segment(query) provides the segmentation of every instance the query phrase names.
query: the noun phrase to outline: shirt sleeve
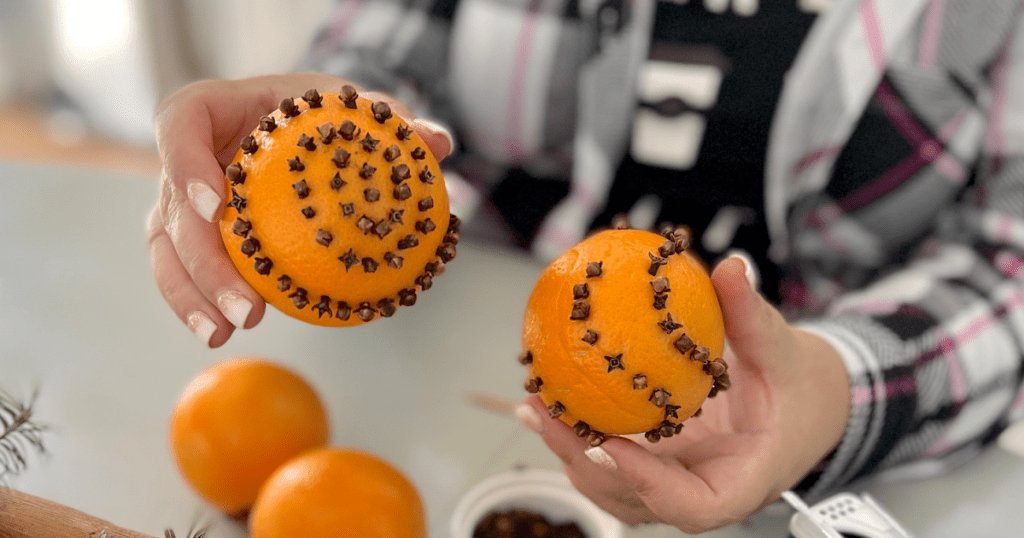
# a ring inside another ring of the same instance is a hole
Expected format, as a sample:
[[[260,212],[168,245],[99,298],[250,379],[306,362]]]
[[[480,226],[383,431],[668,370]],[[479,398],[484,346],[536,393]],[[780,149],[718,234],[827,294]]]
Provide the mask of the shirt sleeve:
[[[940,224],[904,266],[858,291],[847,293],[830,304],[828,316],[799,324],[829,341],[839,353],[849,370],[852,409],[844,439],[819,469],[800,485],[809,498],[817,497],[857,479],[882,472],[931,473],[960,464],[975,455],[1012,422],[1024,418],[1024,398],[1021,384],[1024,367],[1024,123],[1024,43],[1019,31],[1007,43],[992,71],[987,111],[987,129],[973,182],[952,206],[941,211]]]
[[[385,92],[408,106],[418,114],[427,114],[443,121],[435,104],[442,101],[451,22],[456,0],[432,0],[417,2],[403,2],[395,0],[343,0],[338,2],[314,38],[308,53],[298,68],[330,74],[351,81],[368,89]]]

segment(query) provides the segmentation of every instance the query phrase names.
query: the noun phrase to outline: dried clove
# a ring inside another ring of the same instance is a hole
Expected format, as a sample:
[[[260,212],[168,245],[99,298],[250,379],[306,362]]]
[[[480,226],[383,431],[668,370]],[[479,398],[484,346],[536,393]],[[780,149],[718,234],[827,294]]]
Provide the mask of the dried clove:
[[[653,429],[645,433],[645,437],[649,442],[654,443],[658,442],[662,437],[657,429]]]
[[[332,311],[330,307],[331,302],[331,298],[326,295],[321,295],[320,302],[313,306],[313,310],[318,310],[318,318],[320,318],[326,313],[330,318],[332,315]]]
[[[678,411],[680,408],[680,406],[670,404],[666,404],[665,409],[665,415],[666,419],[671,418],[678,418]]]
[[[254,268],[257,273],[263,275],[269,275],[273,266],[273,261],[266,257],[257,257],[254,261]]]
[[[454,245],[450,243],[444,243],[435,250],[436,254],[446,263],[452,261],[456,256],[456,249]]]
[[[343,217],[349,217],[354,216],[355,208],[353,203],[342,203],[338,202],[342,212]]]
[[[397,145],[393,144],[385,150],[383,154],[384,158],[387,162],[391,162],[400,157],[401,156],[401,152]]]
[[[525,390],[531,394],[535,394],[539,392],[543,383],[542,379],[538,377],[539,378],[534,378],[528,379],[524,386]]]
[[[338,191],[347,184],[341,177],[339,172],[336,172],[334,176],[330,182],[330,186],[334,191]]]
[[[666,319],[658,323],[658,326],[668,334],[670,334],[674,331],[684,326],[674,321],[670,312],[666,315]]]
[[[662,388],[658,388],[653,391],[649,397],[649,401],[653,403],[656,407],[662,408],[668,403],[671,396],[671,393]]]
[[[283,292],[288,290],[291,288],[292,282],[291,278],[287,275],[283,275],[277,279],[278,285],[278,291]]]
[[[403,306],[411,306],[415,304],[417,299],[417,292],[413,289],[403,289],[398,291],[399,299],[399,303]]]
[[[250,237],[242,242],[240,246],[241,252],[248,257],[250,257],[257,252],[260,248],[260,242],[253,237]]]
[[[243,184],[246,178],[246,174],[240,163],[233,163],[228,165],[225,171],[227,179],[234,185]]]
[[[576,300],[573,304],[570,316],[570,320],[584,320],[588,319],[590,311],[590,305],[582,300]]]
[[[396,132],[396,136],[398,140],[406,140],[410,139],[413,131],[404,123],[399,123]]]
[[[668,296],[666,295],[656,295],[654,298],[653,307],[658,310],[665,309]]]
[[[384,298],[377,302],[377,307],[381,316],[387,318],[393,316],[397,309],[394,303],[394,300],[389,298]]]
[[[533,356],[531,352],[527,350],[521,353],[518,358],[519,362],[523,365],[527,365],[532,364],[533,360]]]
[[[691,354],[691,360],[704,363],[708,362],[710,356],[710,352],[708,348],[704,347],[695,347]]]
[[[286,97],[280,102],[279,108],[285,117],[293,117],[299,115],[299,108],[291,97]]]
[[[335,318],[343,321],[347,321],[350,317],[351,313],[351,308],[346,302],[342,301],[338,301],[336,308],[336,313]]]
[[[365,235],[370,233],[373,229],[375,225],[374,221],[365,215],[362,215],[356,223],[357,228],[361,230]]]
[[[338,258],[342,262],[343,262],[347,272],[354,265],[360,262],[359,258],[355,254],[351,247],[347,252]]]
[[[424,234],[427,234],[436,229],[436,226],[430,218],[428,218],[422,221],[417,221],[414,226],[416,230]]]
[[[671,292],[669,281],[667,277],[663,276],[655,279],[650,282],[655,294],[660,295]]]
[[[375,202],[379,200],[380,196],[380,190],[373,188],[364,189],[364,197],[367,202]],[[380,222],[385,222],[384,220]]]
[[[392,167],[391,181],[395,184],[399,184],[403,181],[411,177],[411,172],[409,168],[406,164],[403,163],[396,166]]]
[[[595,431],[591,431],[587,438],[588,444],[592,447],[596,447],[601,445],[607,439],[603,433]]]
[[[362,321],[367,322],[371,321],[376,315],[376,311],[372,308],[368,302],[362,302],[356,312],[356,314]]]
[[[634,391],[635,390],[642,390],[647,388],[647,376],[644,374],[637,374],[632,377]]]
[[[393,197],[397,200],[402,201],[410,198],[412,194],[411,189],[407,183],[402,183],[395,187],[393,193]]]
[[[648,272],[651,276],[655,276],[657,273],[659,268],[667,263],[667,258],[655,256],[653,253],[648,253],[651,260],[651,264],[648,270]]]
[[[434,174],[428,169],[424,168],[418,175],[421,182],[429,184],[432,184],[435,178]]]
[[[322,106],[322,97],[316,89],[310,89],[303,95],[303,99],[308,103],[310,108],[318,108]]]
[[[372,104],[371,110],[376,121],[382,124],[388,119],[392,118],[392,112],[390,107],[385,101],[378,101]]]
[[[361,142],[362,147],[365,152],[370,153],[375,151],[380,141],[371,136],[371,134],[367,132]]]
[[[341,87],[339,94],[339,98],[349,109],[357,109],[357,102],[358,94],[354,86],[346,84]]]
[[[421,147],[418,146],[412,150],[410,154],[414,160],[421,160],[425,159],[426,155],[425,150]]]
[[[603,261],[598,261],[596,262],[589,262],[586,267],[586,278],[591,278],[601,276],[603,272]]]
[[[599,339],[599,335],[591,330],[587,330],[585,334],[581,340],[587,343],[593,347]]]
[[[352,141],[358,133],[358,127],[350,120],[346,119],[339,124],[337,131],[340,136],[345,140]]]
[[[316,148],[315,140],[306,133],[301,133],[298,139],[297,145],[306,149],[313,152]]]
[[[294,172],[298,171],[300,172],[305,170],[305,167],[298,156],[294,156],[296,157],[287,159],[289,171]]]
[[[260,118],[258,129],[265,132],[271,132],[277,127],[275,119],[271,116],[267,115]]]
[[[383,257],[386,263],[389,267],[397,270],[402,268],[404,261],[402,257],[398,256],[391,252],[385,252]]]
[[[588,436],[591,432],[590,425],[583,421],[578,421],[573,428],[574,433],[579,437],[583,438]]]
[[[293,188],[300,199],[303,199],[309,196],[310,192],[310,189],[305,179],[303,179],[298,182],[292,185]]]
[[[308,305],[309,301],[307,295],[308,291],[303,288],[299,287],[292,293],[287,296],[293,300],[293,304],[296,308],[301,309]]]
[[[673,343],[677,350],[684,355],[690,353],[696,346],[692,339],[685,333],[682,333],[680,337],[675,341]]]
[[[227,207],[233,207],[239,212],[245,209],[247,203],[246,199],[240,196],[234,188],[232,188],[232,199],[228,202]]]
[[[589,288],[587,283],[583,283],[574,285],[573,290],[573,297],[575,300],[584,299],[589,297]]]
[[[375,225],[373,232],[380,238],[383,239],[392,230],[390,224],[386,219],[383,219]]]
[[[363,179],[368,180],[372,178],[376,170],[376,168],[372,166],[365,162],[361,167],[358,175]]]
[[[251,222],[243,220],[242,218],[236,218],[236,220],[232,226],[232,231],[234,234],[244,238],[247,237],[252,228]]]
[[[434,207],[434,202],[432,196],[428,196],[418,202],[417,206],[420,211],[426,211]]]
[[[258,149],[258,145],[253,136],[247,135],[241,139],[240,147],[245,154],[251,154],[255,153]]]
[[[309,219],[313,218],[316,214],[315,210],[311,207],[306,207],[301,210],[301,212],[305,218]]]
[[[604,358],[608,363],[608,368],[607,372],[610,373],[617,369],[622,370],[626,370],[622,359],[623,353],[618,354],[613,356],[609,355],[604,356]]]
[[[317,131],[323,144],[328,144],[332,142],[337,135],[337,132],[335,127],[332,123],[328,122],[317,127]]]
[[[393,223],[400,224],[404,224],[403,220],[403,216],[404,210],[396,209],[391,209],[389,215],[389,221]]]
[[[328,247],[333,240],[333,235],[329,232],[322,229],[318,229],[315,236],[315,241],[319,244],[323,246]]]
[[[397,246],[398,249],[401,250],[413,248],[419,245],[419,240],[415,235],[409,234],[404,238],[398,241]]]
[[[344,168],[347,166],[351,156],[350,152],[345,149],[340,147],[335,150],[331,160],[337,168]]]
[[[365,273],[375,273],[378,267],[379,267],[379,263],[370,257],[366,257],[361,260],[361,263]]]
[[[560,402],[556,401],[548,407],[549,416],[553,419],[560,417],[566,411],[565,406]]]

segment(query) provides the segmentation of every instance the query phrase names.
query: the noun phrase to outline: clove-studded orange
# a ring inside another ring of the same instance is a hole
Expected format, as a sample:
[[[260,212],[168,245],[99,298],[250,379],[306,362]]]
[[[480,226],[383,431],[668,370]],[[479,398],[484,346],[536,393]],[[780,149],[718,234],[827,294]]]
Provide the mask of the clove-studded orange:
[[[668,230],[662,235],[643,230],[611,229],[590,236],[550,264],[542,273],[529,299],[524,318],[522,363],[528,367],[527,391],[539,394],[552,417],[559,419],[596,446],[609,434],[644,434],[652,442],[679,432],[685,420],[698,413],[705,399],[730,386],[726,364],[721,358],[724,346],[724,321],[717,295],[703,263],[688,250],[688,234],[681,230]]]
[[[243,277],[269,303],[290,316],[318,325],[347,326],[392,316],[399,307],[415,304],[418,293],[430,288],[433,279],[455,255],[460,221],[450,213],[447,194],[439,165],[422,139],[384,102],[361,98],[354,87],[346,85],[337,93],[306,92],[301,98],[285,98],[277,109],[262,118],[251,134],[243,138],[233,161],[224,171],[229,201],[219,226],[227,252]]]

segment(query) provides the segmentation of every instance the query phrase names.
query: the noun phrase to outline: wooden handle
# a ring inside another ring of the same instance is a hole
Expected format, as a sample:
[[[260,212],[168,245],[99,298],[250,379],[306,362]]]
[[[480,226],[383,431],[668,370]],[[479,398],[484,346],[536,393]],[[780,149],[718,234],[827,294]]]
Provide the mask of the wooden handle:
[[[0,538],[153,538],[147,535],[125,529],[98,518],[60,504],[7,488],[0,487]]]

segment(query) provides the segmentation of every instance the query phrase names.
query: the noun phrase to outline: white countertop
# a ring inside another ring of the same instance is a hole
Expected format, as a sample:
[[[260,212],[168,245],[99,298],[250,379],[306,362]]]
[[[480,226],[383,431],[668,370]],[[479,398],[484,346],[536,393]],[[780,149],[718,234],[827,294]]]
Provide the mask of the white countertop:
[[[130,529],[161,537],[168,526],[182,535],[197,518],[215,522],[210,538],[245,537],[241,527],[215,515],[181,481],[168,449],[167,426],[173,404],[186,383],[203,368],[235,354],[256,354],[281,360],[307,377],[322,395],[331,414],[334,444],[360,447],[378,454],[402,468],[419,489],[426,503],[432,538],[447,538],[448,518],[463,492],[486,477],[519,465],[559,470],[560,464],[537,437],[514,420],[467,403],[467,393],[486,393],[515,402],[523,399],[523,370],[519,363],[521,314],[541,266],[519,253],[462,241],[457,258],[412,308],[401,308],[393,318],[354,328],[322,328],[300,323],[270,308],[261,324],[249,331],[237,331],[226,346],[212,351],[203,347],[167,307],[152,280],[144,229],[145,216],[156,198],[156,179],[41,165],[0,163],[0,386],[18,397],[40,387],[35,416],[49,426],[46,455],[29,459],[29,469],[11,482],[16,489],[65,504]],[[863,486],[920,537],[999,536],[994,525],[1024,522],[1024,461],[997,449],[959,471],[933,479]],[[789,510],[777,505],[743,523],[707,535],[721,538],[785,536]],[[684,534],[663,525],[629,529],[626,536],[638,538],[678,537]]]

